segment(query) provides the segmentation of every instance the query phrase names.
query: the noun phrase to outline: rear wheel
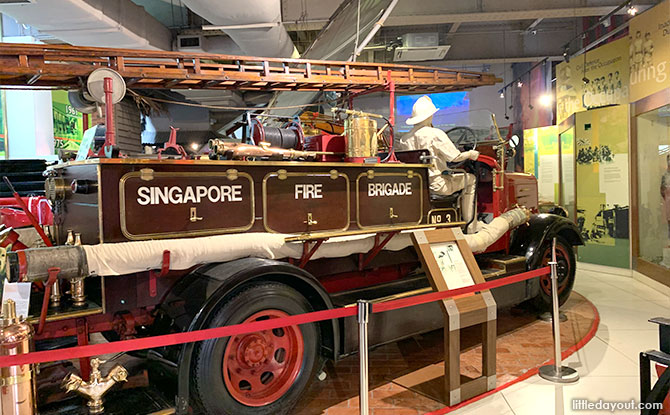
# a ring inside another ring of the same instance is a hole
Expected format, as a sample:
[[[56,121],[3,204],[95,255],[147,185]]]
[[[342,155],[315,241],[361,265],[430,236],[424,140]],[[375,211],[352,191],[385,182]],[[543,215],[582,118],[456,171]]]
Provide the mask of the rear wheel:
[[[565,303],[569,297],[574,284],[576,267],[575,257],[573,247],[563,238],[558,235],[556,245],[557,278],[559,306]],[[551,277],[549,275],[539,277],[539,292],[532,301],[533,305],[542,310],[550,310],[552,305]],[[535,268],[539,268],[550,265],[552,255],[552,240],[550,239],[540,248],[538,257]]]
[[[242,413],[255,415],[284,414],[289,412],[314,376],[320,362],[320,336],[317,324],[306,324],[205,341],[197,347],[192,380],[194,405],[204,413],[234,415]],[[303,296],[291,287],[278,283],[257,283],[247,287],[222,305],[209,322],[208,328],[280,318],[313,311],[311,306]]]

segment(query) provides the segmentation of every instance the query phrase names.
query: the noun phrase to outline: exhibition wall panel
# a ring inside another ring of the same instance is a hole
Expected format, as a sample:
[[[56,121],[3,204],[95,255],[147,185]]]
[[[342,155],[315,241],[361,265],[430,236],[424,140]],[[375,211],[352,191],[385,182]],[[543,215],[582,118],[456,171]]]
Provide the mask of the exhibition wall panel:
[[[554,203],[559,204],[559,179],[560,181],[559,168],[560,163],[559,156],[558,131],[558,126],[543,127],[524,130],[524,171],[534,175],[538,180],[538,190],[540,203]]]
[[[630,69],[630,102],[636,102],[657,92],[670,87],[670,77],[668,65],[670,58],[670,45],[668,45],[668,29],[670,17],[670,0],[665,0],[654,7],[635,17],[630,21],[629,32],[630,45],[629,49]]]
[[[609,43],[576,57],[569,61],[560,63],[556,68],[556,98],[557,122],[560,123],[575,113],[590,109],[619,104],[628,104],[629,100],[629,39],[624,38]]]
[[[59,149],[77,151],[80,145],[83,133],[83,125],[82,115],[70,103],[68,99],[68,92],[64,90],[51,90],[52,97],[53,113],[54,139],[55,150],[57,154]]]
[[[586,245],[578,249],[578,261],[616,267],[628,268],[630,264],[629,209],[629,197],[628,116],[629,110],[627,104],[576,113],[575,119],[575,173],[577,181],[576,195],[577,222]]]
[[[576,222],[576,209],[575,150],[575,128],[572,124],[569,128],[559,133],[560,157],[560,177],[559,200],[559,204],[567,210],[569,218]]]

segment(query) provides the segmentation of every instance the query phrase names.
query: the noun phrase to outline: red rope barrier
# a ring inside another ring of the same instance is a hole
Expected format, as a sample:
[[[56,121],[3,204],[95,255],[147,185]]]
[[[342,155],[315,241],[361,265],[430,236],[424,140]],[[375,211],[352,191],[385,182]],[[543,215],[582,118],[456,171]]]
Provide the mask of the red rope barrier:
[[[346,307],[301,314],[280,318],[195,331],[163,335],[98,344],[81,346],[9,356],[0,356],[0,367],[40,363],[55,361],[76,359],[106,354],[113,354],[151,348],[166,347],[185,343],[201,341],[217,338],[251,333],[259,331],[317,322],[357,315],[357,307]],[[496,280],[467,287],[374,304],[372,312],[377,313],[445,299],[451,297],[480,291],[510,284],[549,274],[549,266],[539,269]]]

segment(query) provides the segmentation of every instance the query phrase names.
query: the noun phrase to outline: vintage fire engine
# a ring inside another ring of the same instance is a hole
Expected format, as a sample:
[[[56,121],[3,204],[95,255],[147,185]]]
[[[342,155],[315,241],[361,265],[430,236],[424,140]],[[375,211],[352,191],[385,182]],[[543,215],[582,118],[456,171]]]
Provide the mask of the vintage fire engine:
[[[373,302],[431,292],[407,231],[444,226],[461,226],[457,195],[437,199],[428,192],[428,167],[432,161],[429,151],[394,152],[391,140],[380,154],[377,148],[381,135],[374,116],[349,109],[336,110],[346,116],[343,135],[320,132],[307,136],[295,121],[283,128],[255,125],[249,143],[211,140],[209,159],[133,156],[90,159],[51,166],[47,172],[46,191],[54,212],[53,247],[7,251],[6,279],[36,282],[31,309],[36,341],[75,337],[79,345],[88,343],[90,333],[101,332],[113,340],[244,323],[351,305],[361,298]],[[2,84],[77,87],[95,68],[114,68],[132,89],[165,88],[337,91],[350,95],[381,90],[414,93],[455,91],[497,82],[491,75],[435,68],[365,63],[287,60],[37,45],[2,45],[0,51]],[[177,410],[219,414],[286,414],[319,371],[325,359],[335,360],[357,351],[356,322],[351,318],[188,344],[152,352],[174,369],[177,380]],[[478,179],[477,205],[486,230],[467,236],[487,280],[543,266],[549,261],[551,239],[557,238],[560,299],[568,299],[575,277],[574,245],[583,244],[576,226],[563,216],[537,213],[537,182],[533,176],[505,171],[505,163],[513,150],[496,129],[476,147],[481,153],[478,161],[454,167],[475,173]],[[380,314],[371,321],[370,345],[378,345],[442,327],[443,320],[436,303]],[[500,288],[493,293],[499,306],[529,301],[539,306],[551,304],[548,277]],[[448,133],[454,138],[478,133],[462,125]],[[87,359],[80,362],[84,378],[89,368]]]

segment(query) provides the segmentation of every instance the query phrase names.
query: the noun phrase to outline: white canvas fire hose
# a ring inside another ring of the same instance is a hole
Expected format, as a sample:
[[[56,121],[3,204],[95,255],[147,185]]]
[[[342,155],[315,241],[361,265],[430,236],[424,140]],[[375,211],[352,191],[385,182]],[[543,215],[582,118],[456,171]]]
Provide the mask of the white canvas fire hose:
[[[21,261],[15,253],[8,254],[7,276],[12,281],[34,281],[47,279],[49,267],[60,267],[59,277],[67,279],[93,275],[104,276],[124,275],[161,268],[164,250],[170,251],[170,270],[185,270],[199,264],[225,262],[246,257],[257,257],[270,259],[301,258],[303,250],[302,242],[286,243],[285,239],[293,235],[262,233],[245,233],[183,239],[172,239],[99,244],[95,245],[63,246],[22,250]],[[482,225],[477,233],[464,236],[473,252],[481,252],[510,230],[528,221],[529,215],[527,209],[517,208],[503,214],[488,224]],[[334,237],[324,242],[311,259],[346,256],[370,251],[374,246],[374,234],[344,237]],[[384,250],[397,251],[412,245],[409,233],[399,233],[391,239]]]

